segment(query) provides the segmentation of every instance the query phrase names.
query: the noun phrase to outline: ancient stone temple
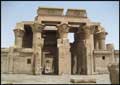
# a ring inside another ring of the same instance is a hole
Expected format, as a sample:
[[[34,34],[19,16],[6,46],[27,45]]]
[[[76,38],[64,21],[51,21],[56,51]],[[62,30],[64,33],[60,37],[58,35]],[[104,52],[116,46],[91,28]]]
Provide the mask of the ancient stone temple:
[[[111,63],[120,62],[118,61],[119,55],[119,51],[114,49],[114,48],[113,44],[106,44],[105,41],[106,37],[108,33],[105,30],[100,24],[99,22],[91,22],[87,16],[86,10],[80,9],[68,9],[65,15],[63,15],[63,9],[61,8],[45,8],[41,7],[43,8],[38,8],[37,12],[37,16],[36,16],[34,21],[24,21],[17,23],[15,29],[14,28],[15,40],[15,45],[9,48],[2,48],[1,52],[1,69],[2,73],[12,73],[25,74],[46,75],[60,75],[67,74],[71,75],[75,74],[80,75],[85,75],[103,73],[107,73],[108,71],[108,65]],[[70,43],[68,39],[68,33],[74,33],[74,42]]]

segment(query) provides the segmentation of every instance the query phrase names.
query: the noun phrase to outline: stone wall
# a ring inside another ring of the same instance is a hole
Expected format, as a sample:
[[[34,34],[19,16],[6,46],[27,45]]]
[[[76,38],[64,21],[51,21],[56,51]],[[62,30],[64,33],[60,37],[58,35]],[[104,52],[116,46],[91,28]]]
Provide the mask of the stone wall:
[[[7,62],[8,58],[7,60],[8,50],[10,49],[7,48],[3,49],[5,48],[1,49],[1,72],[3,73],[7,73],[8,71],[8,66]]]
[[[61,8],[38,8],[37,13],[38,14],[34,22],[25,22],[17,23],[15,30],[14,28],[15,40],[15,47],[12,47],[8,49],[4,49],[3,48],[1,56],[2,55],[1,59],[2,63],[2,72],[15,73],[22,73],[31,74],[33,73],[37,75],[41,75],[43,70],[43,66],[42,55],[43,51],[49,50],[47,45],[50,45],[50,49],[54,49],[52,53],[53,53],[56,59],[55,59],[56,68],[54,69],[58,68],[55,73],[62,74],[71,74],[71,67],[72,67],[77,69],[73,70],[79,74],[93,74],[93,72],[103,73],[107,73],[108,71],[107,67],[109,63],[112,63],[118,60],[119,58],[118,56],[117,58],[119,52],[116,53],[116,50],[114,53],[114,45],[110,44],[105,45],[105,41],[107,33],[101,25],[100,27],[100,23],[95,23],[90,21],[87,17],[87,15],[86,10],[82,10],[70,9],[69,8],[66,15],[63,15],[63,9]],[[69,33],[72,27],[75,33],[75,47],[74,53],[70,52],[70,44],[68,39],[67,38],[68,33]],[[44,35],[46,25],[47,26],[55,26],[56,30],[53,30],[57,32],[55,33],[53,32],[49,34],[47,30],[45,34]],[[75,63],[74,67],[72,66],[74,65],[71,66],[71,54],[74,55]],[[74,28],[78,28],[75,31]],[[95,46],[95,51],[93,52],[94,48]],[[53,46],[55,46],[55,50],[54,48]],[[57,61],[58,64],[56,64]]]
[[[2,49],[1,54],[1,72],[4,73],[21,73],[32,74],[32,61],[33,63],[32,59],[33,61],[32,56],[32,49],[22,49],[18,50],[14,49],[12,54],[11,52],[10,54],[10,48],[6,49]]]
[[[32,74],[32,54],[28,53],[21,53],[21,54],[13,59],[14,62],[13,65],[14,63],[13,68],[13,73],[21,73]]]

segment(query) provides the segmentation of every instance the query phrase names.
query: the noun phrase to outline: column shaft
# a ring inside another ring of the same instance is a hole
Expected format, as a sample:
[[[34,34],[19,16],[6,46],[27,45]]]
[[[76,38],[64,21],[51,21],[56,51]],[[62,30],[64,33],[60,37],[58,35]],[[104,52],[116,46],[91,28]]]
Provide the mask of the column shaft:
[[[79,30],[75,33],[76,39],[75,38],[77,53],[77,63],[78,61],[77,66],[77,73],[80,74],[92,74],[92,68],[93,70],[92,66],[93,68],[92,63],[91,57],[92,59],[93,47],[92,49],[93,45],[93,34],[92,36],[93,32],[94,29],[91,29],[90,26],[86,26],[86,25],[77,29]]]
[[[93,39],[95,40],[94,45],[96,50],[100,49],[99,48],[99,41],[97,39]]]
[[[58,57],[59,62],[58,60],[59,64],[59,73],[58,71],[59,75],[64,74],[71,74],[71,58],[70,49],[69,40],[67,38],[68,33],[67,35],[68,31],[69,33],[69,28],[67,24],[62,24],[59,26],[58,27],[59,39],[57,40],[58,54],[59,59]]]
[[[99,42],[99,49],[101,49],[105,50],[106,48],[104,47],[106,47],[105,43],[105,39],[100,39]]]
[[[41,34],[43,27],[44,29],[43,25],[36,23],[34,23],[33,26],[32,31],[33,29],[33,48],[34,52],[33,55],[34,53],[33,60],[33,73],[37,75],[41,74],[40,75],[42,74],[42,65],[41,58],[42,60],[41,56],[42,58],[42,52],[43,40]]]
[[[99,32],[101,33],[97,33],[97,35],[99,42],[99,49],[104,50],[106,49],[105,40],[107,33],[105,32]]]
[[[64,40],[60,39],[58,39],[58,54],[59,60],[58,58],[59,62],[58,60],[59,64],[59,73],[58,71],[59,75],[64,74],[71,74],[71,58],[70,49],[69,51],[70,47],[69,44],[68,39]],[[62,42],[63,42],[63,43],[62,44]]]
[[[34,40],[33,38],[34,42],[33,48],[34,50],[34,55],[35,59],[34,57],[35,61],[34,60],[35,63],[35,68],[34,66],[35,70],[35,74],[37,75],[38,74],[42,74],[42,66],[41,61],[42,53],[42,49],[43,39],[41,37],[41,33],[39,32],[37,32],[33,34],[34,38],[33,36]]]

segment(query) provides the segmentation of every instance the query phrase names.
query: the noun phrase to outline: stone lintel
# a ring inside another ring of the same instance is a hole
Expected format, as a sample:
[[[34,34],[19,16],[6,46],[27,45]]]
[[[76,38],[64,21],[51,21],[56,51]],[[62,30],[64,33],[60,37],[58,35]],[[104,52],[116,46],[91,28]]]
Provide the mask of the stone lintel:
[[[37,14],[40,15],[55,15],[62,16],[63,14],[63,8],[53,8],[43,7],[39,7],[37,11]]]
[[[34,21],[23,21],[20,23],[30,25],[34,24]]]
[[[82,9],[68,9],[66,15],[67,16],[77,16],[87,18],[87,15],[86,10]]]
[[[90,25],[99,26],[100,26],[100,22],[90,22]]]

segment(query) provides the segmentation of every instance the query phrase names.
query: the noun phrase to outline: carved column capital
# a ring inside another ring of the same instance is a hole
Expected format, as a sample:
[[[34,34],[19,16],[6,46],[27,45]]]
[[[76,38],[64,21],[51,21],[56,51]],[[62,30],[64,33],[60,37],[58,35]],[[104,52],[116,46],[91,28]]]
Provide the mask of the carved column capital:
[[[44,25],[43,24],[35,23],[32,25],[32,31],[35,32],[42,32],[43,28],[44,30]]]
[[[14,29],[14,33],[16,37],[23,37],[24,36],[24,32],[26,32],[22,29]]]
[[[97,34],[95,33],[105,32],[105,29],[101,26],[97,26],[99,27],[95,27],[95,29],[94,33]]]
[[[67,38],[67,33],[69,32],[69,28],[68,24],[62,24],[58,26],[57,26],[60,39],[61,38]]]
[[[107,34],[109,33],[106,32],[98,32],[100,33],[96,33],[95,36],[96,39],[105,39]]]
[[[91,24],[90,29],[91,34],[94,34],[95,32],[95,27],[96,26],[92,25]]]
[[[91,33],[91,29],[90,26],[85,26],[87,25],[83,26],[79,28],[78,29],[77,33],[75,34],[79,37],[76,38],[79,38],[81,40],[89,38]]]
[[[15,44],[17,48],[21,48],[22,46],[22,42],[24,34],[24,30],[22,29],[14,29],[15,39]]]

